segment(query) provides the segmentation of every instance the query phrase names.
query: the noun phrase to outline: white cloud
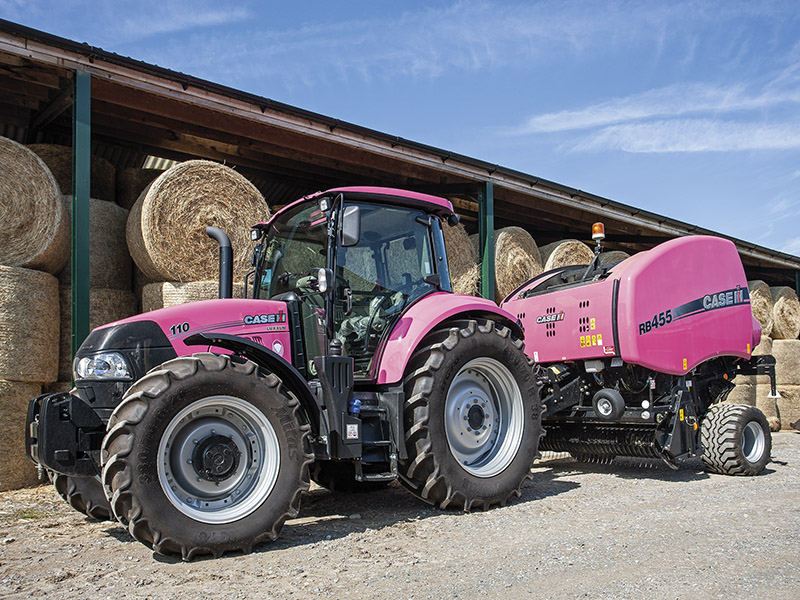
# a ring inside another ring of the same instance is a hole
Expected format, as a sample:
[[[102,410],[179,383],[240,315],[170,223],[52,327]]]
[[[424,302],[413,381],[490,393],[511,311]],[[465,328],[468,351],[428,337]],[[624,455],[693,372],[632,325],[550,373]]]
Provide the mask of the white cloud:
[[[779,123],[745,123],[707,119],[672,119],[649,122],[614,125],[588,135],[571,148],[576,151],[620,150],[633,153],[674,152],[708,152],[800,149],[800,123],[795,122]]]

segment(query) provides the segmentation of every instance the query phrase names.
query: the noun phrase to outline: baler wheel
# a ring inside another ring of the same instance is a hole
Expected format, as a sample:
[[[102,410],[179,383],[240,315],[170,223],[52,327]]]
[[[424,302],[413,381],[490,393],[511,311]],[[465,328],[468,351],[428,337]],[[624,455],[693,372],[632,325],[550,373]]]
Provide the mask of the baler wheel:
[[[409,362],[404,383],[406,398],[404,417],[408,458],[401,462],[401,481],[411,492],[430,504],[463,510],[486,509],[495,504],[504,505],[512,494],[519,496],[522,483],[528,479],[542,433],[539,391],[532,364],[524,353],[522,341],[514,337],[508,328],[489,320],[471,320],[449,323],[429,334],[415,351]]]
[[[113,520],[110,507],[104,493],[102,483],[99,477],[84,477],[70,476],[48,471],[48,475],[52,482],[58,494],[74,509],[98,521]]]
[[[279,378],[260,370],[254,362],[223,355],[201,353],[168,361],[135,383],[112,414],[102,448],[103,483],[115,517],[126,526],[133,537],[162,554],[180,554],[185,561],[202,554],[219,556],[228,551],[250,552],[253,546],[263,541],[276,539],[285,521],[298,513],[301,494],[309,488],[309,465],[313,459],[309,438],[310,427],[306,424],[298,401],[287,392]]]
[[[704,451],[701,457],[707,471],[730,475],[753,476],[761,473],[770,459],[771,447],[771,434],[766,418],[760,410],[753,406],[730,404],[718,404],[712,406],[702,421],[700,438]]]

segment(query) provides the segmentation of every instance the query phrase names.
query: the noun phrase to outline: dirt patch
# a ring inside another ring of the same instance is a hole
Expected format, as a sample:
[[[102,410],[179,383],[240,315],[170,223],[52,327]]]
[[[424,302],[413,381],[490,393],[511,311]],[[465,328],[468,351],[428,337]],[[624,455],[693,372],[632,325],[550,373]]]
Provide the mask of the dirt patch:
[[[299,517],[287,523],[278,542],[260,545],[253,554],[187,562],[156,555],[130,537],[120,524],[88,520],[57,497],[51,486],[0,494],[0,598],[136,598],[192,600],[206,598],[479,598],[730,598],[798,598],[800,584],[800,434],[783,432],[773,435],[773,461],[761,477],[745,478],[706,474],[698,461],[691,461],[676,472],[661,463],[625,459],[611,465],[585,465],[568,458],[546,460],[534,466],[534,478],[524,486],[522,497],[504,508],[466,514],[436,510],[419,502],[397,484],[373,494],[345,495],[314,488],[304,500]]]

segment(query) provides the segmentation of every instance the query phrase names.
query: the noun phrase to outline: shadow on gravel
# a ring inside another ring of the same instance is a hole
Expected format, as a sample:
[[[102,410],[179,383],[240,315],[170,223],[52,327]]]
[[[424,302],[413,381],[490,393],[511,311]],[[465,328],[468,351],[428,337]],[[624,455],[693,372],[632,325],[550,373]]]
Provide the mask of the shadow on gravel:
[[[581,462],[571,458],[552,459],[536,463],[535,467],[546,467],[561,475],[587,473],[609,474],[624,479],[647,479],[671,482],[690,482],[708,479],[709,475],[704,469],[700,459],[690,459],[683,463],[676,469],[672,468],[663,461],[658,459],[619,457],[609,464],[598,464]]]

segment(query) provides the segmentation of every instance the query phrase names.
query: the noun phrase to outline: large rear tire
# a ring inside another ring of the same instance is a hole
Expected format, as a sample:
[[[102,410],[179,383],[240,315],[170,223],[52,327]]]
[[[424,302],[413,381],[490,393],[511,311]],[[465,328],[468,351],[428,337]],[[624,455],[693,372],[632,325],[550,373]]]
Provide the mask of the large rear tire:
[[[98,521],[113,520],[110,507],[103,490],[103,486],[99,477],[82,477],[70,476],[54,472],[47,472],[58,494],[74,509]]]
[[[404,383],[406,398],[404,414],[408,459],[401,462],[401,482],[413,493],[426,502],[445,508],[449,507],[463,510],[486,509],[495,504],[504,505],[512,494],[519,496],[521,485],[530,477],[532,464],[538,453],[538,443],[542,434],[539,389],[531,363],[524,352],[522,342],[512,336],[508,328],[488,320],[470,320],[453,323],[436,330],[426,337],[410,359]]]
[[[219,556],[228,551],[249,552],[256,543],[276,539],[284,522],[298,514],[301,494],[309,488],[308,466],[313,458],[308,437],[310,428],[302,417],[299,402],[289,394],[275,375],[263,373],[254,362],[208,353],[170,360],[135,383],[111,416],[103,443],[103,482],[113,513],[134,538],[163,554],[179,553],[185,561],[203,553]]]
[[[761,411],[754,406],[731,404],[718,404],[712,406],[702,421],[700,438],[704,451],[701,457],[707,471],[730,475],[753,476],[761,473],[770,459],[771,447],[771,435],[767,419]]]

